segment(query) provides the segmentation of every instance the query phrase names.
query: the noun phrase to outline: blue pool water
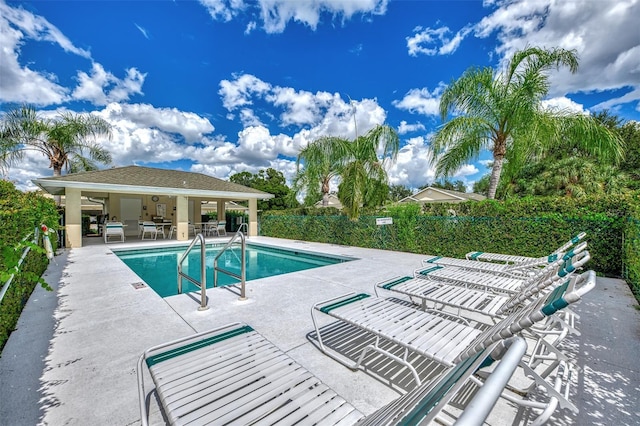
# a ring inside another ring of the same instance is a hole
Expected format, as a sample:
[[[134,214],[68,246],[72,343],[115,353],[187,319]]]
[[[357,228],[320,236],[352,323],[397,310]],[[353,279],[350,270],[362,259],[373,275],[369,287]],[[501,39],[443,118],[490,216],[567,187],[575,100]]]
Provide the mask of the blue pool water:
[[[311,253],[248,244],[246,252],[246,281],[334,264],[351,260],[351,259]],[[120,250],[114,251],[116,255],[162,297],[172,296],[178,294],[177,283],[177,263],[187,247],[173,247],[169,248],[142,249],[138,250]],[[241,252],[239,247],[226,250],[218,261],[218,267],[240,275]],[[196,246],[183,263],[183,272],[200,281],[200,248]],[[213,261],[222,246],[208,246],[206,257],[207,268],[206,273],[208,288],[213,287]],[[218,272],[218,286],[233,284],[239,281],[231,276]],[[183,293],[196,291],[197,287],[189,281],[182,278]]]

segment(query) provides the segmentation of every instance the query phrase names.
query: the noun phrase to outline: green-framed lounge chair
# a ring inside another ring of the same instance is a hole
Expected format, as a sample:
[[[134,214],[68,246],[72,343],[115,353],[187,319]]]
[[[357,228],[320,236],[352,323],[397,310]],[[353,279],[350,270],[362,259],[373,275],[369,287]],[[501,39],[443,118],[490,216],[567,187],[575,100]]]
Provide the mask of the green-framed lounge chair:
[[[588,243],[583,242],[562,257],[542,268],[532,270],[528,276],[515,277],[487,271],[476,271],[458,267],[452,267],[437,265],[431,265],[414,270],[414,277],[446,282],[463,286],[468,286],[501,292],[505,294],[515,294],[528,287],[533,283],[537,283],[553,277],[563,278],[567,272],[575,269],[570,262],[578,262],[583,256]]]
[[[586,242],[582,242],[572,249],[566,252],[556,253],[538,258],[534,258],[518,263],[509,264],[489,262],[480,262],[476,260],[472,260],[439,256],[427,256],[422,262],[425,267],[441,266],[456,267],[469,270],[494,273],[517,278],[529,276],[537,270],[555,262],[559,259],[565,259],[571,257],[582,248],[586,247]]]
[[[571,279],[551,292],[503,318],[500,322],[486,329],[482,330],[387,299],[374,297],[364,293],[350,293],[317,303],[312,308],[311,312],[320,351],[351,369],[360,369],[368,351],[374,351],[406,366],[412,373],[416,382],[420,384],[420,379],[415,369],[408,360],[410,352],[447,366],[453,366],[496,342],[514,336],[553,315],[559,310],[578,301],[595,286],[595,272],[589,271]],[[316,314],[321,313],[374,335],[375,342],[363,348],[357,360],[350,359],[324,345]],[[570,386],[569,382],[550,384],[525,363],[520,363],[521,368],[562,407],[577,411],[575,405],[570,402],[560,388]],[[394,344],[405,352],[403,356],[396,356],[381,345],[383,340]],[[565,367],[565,363],[558,363]]]
[[[478,313],[491,318],[498,318],[539,295],[548,291],[557,285],[563,283],[577,270],[581,268],[591,259],[588,251],[584,251],[565,261],[555,274],[537,279],[529,279],[516,293],[509,295],[504,293],[475,288],[470,288],[444,280],[416,278],[411,276],[397,277],[375,284],[374,289],[377,296],[379,290],[386,290],[402,294],[412,299],[418,299],[423,310],[429,307],[437,309],[446,306],[457,309],[459,315],[464,311]]]
[[[536,259],[533,257],[508,254],[495,253],[478,251],[473,251],[466,254],[465,258],[469,260],[485,261],[488,262],[512,264],[518,264]],[[586,236],[586,232],[581,232],[554,251],[548,256],[556,256],[560,253],[564,253],[584,239]]]
[[[463,362],[432,381],[421,385],[368,416],[364,415],[287,355],[246,324],[234,323],[150,348],[139,359],[137,371],[142,425],[148,425],[147,395],[144,385],[145,365],[155,384],[158,397],[170,423],[184,425],[226,424],[245,425],[255,424],[344,425],[409,425],[426,424],[433,420],[477,370],[486,364],[497,343]],[[478,393],[461,414],[466,424],[481,425],[499,398],[525,352],[526,344],[523,339],[515,338],[507,343],[507,350]]]

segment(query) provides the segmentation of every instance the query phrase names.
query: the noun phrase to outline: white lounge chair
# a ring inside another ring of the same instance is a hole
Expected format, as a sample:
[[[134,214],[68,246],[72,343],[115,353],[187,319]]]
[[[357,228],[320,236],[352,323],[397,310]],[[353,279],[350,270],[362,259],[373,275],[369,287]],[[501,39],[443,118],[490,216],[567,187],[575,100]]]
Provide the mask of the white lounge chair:
[[[567,268],[572,269],[570,261],[576,256],[583,256],[588,243],[583,242],[562,257],[547,265],[543,268],[537,268],[529,271],[528,275],[514,276],[497,272],[472,270],[460,267],[433,265],[427,262],[425,267],[414,270],[414,276],[439,282],[443,281],[461,286],[471,286],[488,290],[498,291],[504,294],[515,294],[527,287],[533,282],[541,282],[548,278],[558,277],[563,278],[567,272],[563,267],[566,262]],[[473,263],[499,266],[501,265],[484,262],[468,261]],[[576,257],[573,261],[577,261],[583,257]]]
[[[287,355],[249,326],[241,323],[235,323],[156,346],[145,351],[138,361],[137,371],[141,421],[143,426],[148,425],[147,395],[144,385],[144,372],[146,367],[156,387],[156,393],[169,424],[217,425],[222,424],[246,425],[250,424],[351,425],[416,425],[421,422],[428,423],[442,412],[444,407],[485,363],[489,355],[495,355],[496,344],[468,359],[435,379],[420,386],[366,417]],[[472,418],[471,424],[480,425],[490,412],[523,356],[527,345],[521,338],[507,342],[508,348],[476,396],[461,415]]]
[[[374,287],[377,295],[379,289],[386,290],[402,294],[419,300],[423,310],[428,308],[427,303],[431,309],[437,309],[443,306],[447,306],[457,309],[459,316],[468,317],[468,315],[462,315],[462,311],[479,313],[491,318],[500,317],[521,305],[563,283],[577,270],[586,264],[590,259],[589,251],[584,251],[565,261],[557,273],[539,280],[532,279],[523,285],[518,292],[511,295],[499,292],[470,288],[442,280],[428,280],[408,276],[402,277],[397,277],[378,283]]]
[[[377,298],[364,293],[359,294],[351,293],[314,304],[311,311],[319,348],[322,352],[351,369],[359,369],[368,351],[374,351],[406,366],[413,375],[416,382],[420,384],[420,379],[414,367],[409,360],[409,353],[418,355],[446,366],[453,366],[491,345],[528,329],[572,303],[579,301],[583,295],[595,287],[595,272],[589,271],[573,278],[555,289],[549,295],[540,298],[506,317],[496,324],[484,330],[478,329],[444,317],[425,312],[389,299]],[[324,345],[322,335],[315,313],[322,313],[375,336],[375,342],[365,347],[355,361]],[[549,383],[526,363],[520,363],[526,375],[534,379],[535,385],[542,386],[554,400],[543,404],[543,408],[550,404],[559,403],[561,407],[577,412],[576,408],[559,389],[570,385],[569,373],[563,382],[557,378],[554,384]],[[381,344],[384,340],[403,350],[404,355],[399,356],[392,353]],[[547,409],[541,416],[552,415]],[[563,360],[558,366],[567,367]],[[530,404],[525,401],[519,401],[523,404]]]
[[[567,252],[560,252],[537,258],[533,258],[517,263],[506,263],[480,262],[476,260],[472,260],[438,256],[429,256],[422,260],[424,265],[452,266],[477,271],[496,273],[500,273],[506,276],[520,277],[529,275],[535,270],[557,261],[558,259],[571,257],[584,242]]]
[[[109,238],[115,237],[119,238],[121,242],[125,242],[125,237],[123,224],[120,222],[107,222],[104,226],[104,239],[105,243],[109,243]]]
[[[465,258],[469,260],[485,261],[497,263],[516,264],[532,261],[537,258],[532,257],[508,254],[474,251],[466,254]],[[586,232],[581,232],[561,246],[549,255],[550,258],[557,256],[561,253],[567,252],[571,247],[576,245],[586,237]]]

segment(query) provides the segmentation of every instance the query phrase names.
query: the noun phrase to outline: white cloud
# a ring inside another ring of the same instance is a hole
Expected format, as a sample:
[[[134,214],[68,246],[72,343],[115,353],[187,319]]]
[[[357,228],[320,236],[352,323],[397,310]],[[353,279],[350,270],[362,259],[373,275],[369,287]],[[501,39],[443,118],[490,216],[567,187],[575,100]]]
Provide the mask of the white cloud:
[[[411,132],[422,131],[426,130],[426,128],[422,123],[408,124],[406,121],[402,120],[399,127],[398,128],[398,134],[403,135]]]
[[[242,75],[234,75],[234,81],[224,80],[220,81],[220,89],[218,93],[222,98],[224,107],[228,110],[232,111],[240,107],[252,104],[251,97],[255,95],[261,95],[270,90],[271,86],[254,76],[247,74]]]
[[[414,35],[410,37],[406,37],[409,56],[417,56],[422,53],[429,56],[440,55],[445,55],[454,53],[464,39],[471,31],[471,26],[464,27],[452,37],[450,29],[446,26],[434,29],[432,28],[423,28],[419,26],[414,29]]]
[[[444,85],[441,85],[431,92],[427,88],[417,89],[412,89],[400,100],[394,100],[392,103],[396,108],[414,113],[430,116],[435,116],[439,115],[439,110],[440,96],[443,90]]]
[[[150,39],[150,37],[148,32],[146,29],[135,23],[134,24],[134,25],[142,34],[146,39]]]
[[[566,97],[557,97],[541,101],[542,107],[546,109],[552,110],[569,111],[574,113],[589,114],[589,112],[585,110],[583,105],[579,104],[572,100]]]
[[[232,18],[245,11],[248,5],[246,5],[244,0],[199,0],[202,5],[207,9],[211,17],[215,20],[220,20],[224,22],[229,22]]]
[[[105,105],[111,102],[119,102],[128,100],[132,94],[142,94],[142,88],[146,75],[133,68],[128,69],[124,79],[119,79],[109,72],[106,72],[100,64],[94,62],[90,75],[79,70],[77,77],[78,85],[73,92],[71,97],[75,100],[83,100],[88,101],[95,105]]]
[[[105,105],[109,102],[117,102],[129,99],[132,94],[142,94],[142,88],[146,75],[133,68],[128,69],[124,78],[120,79],[108,72],[98,63],[93,62],[90,73],[78,71],[76,78],[79,85],[72,91],[58,84],[58,76],[44,71],[35,71],[21,64],[19,60],[21,46],[28,40],[38,42],[50,42],[67,52],[90,60],[91,56],[88,51],[77,47],[53,25],[41,16],[36,16],[20,7],[12,8],[0,0],[0,45],[4,48],[0,50],[0,102],[27,103],[45,106],[76,100],[91,102],[95,105]]]
[[[388,168],[389,180],[390,184],[397,185],[402,185],[414,190],[433,181],[435,177],[435,171],[431,164],[431,156],[426,137],[421,137],[423,136],[409,139],[399,152],[396,163],[392,165]]]
[[[479,169],[473,164],[468,164],[461,166],[453,175],[454,178],[465,178],[468,176],[474,175],[478,173]],[[460,179],[464,181],[466,180],[464,179]]]
[[[111,103],[102,111],[98,114],[103,118],[110,122],[122,123],[124,122],[129,123],[126,128],[155,128],[163,132],[177,134],[181,135],[187,143],[200,142],[206,134],[210,134],[214,131],[214,127],[208,119],[199,116],[195,113],[180,111],[175,108],[157,108],[147,104],[123,104]]]
[[[8,180],[13,182],[17,189],[24,191],[30,191],[40,189],[31,181],[34,179],[53,175],[53,171],[49,166],[50,162],[41,153],[34,151],[25,151],[23,158],[20,162],[9,169],[6,177]]]
[[[314,96],[311,92],[303,91],[297,91],[292,88],[275,87],[270,95],[266,96],[266,100],[270,102],[275,106],[284,106],[286,109],[281,116],[282,124],[286,126],[291,124],[298,125],[305,125],[314,123],[318,121],[320,114],[320,110],[324,96]]]
[[[509,59],[515,51],[531,46],[550,48],[557,47],[576,50],[579,56],[580,64],[577,74],[573,75],[565,68],[551,75],[550,96],[559,97],[571,93],[627,89],[626,93],[599,106],[610,108],[626,103],[635,103],[640,111],[640,40],[638,29],[640,18],[640,0],[603,0],[599,1],[585,0],[503,0],[499,1],[485,1],[484,6],[493,10],[477,23],[463,27],[452,37],[449,27],[429,28],[416,27],[412,36],[406,38],[409,55],[441,55],[453,53],[462,41],[471,33],[480,38],[486,38],[495,34],[499,43],[495,51],[504,60]]]
[[[254,108],[256,104],[265,102],[270,105],[270,110],[281,110],[279,117],[281,127],[294,126],[308,129],[297,136],[293,135],[294,139],[305,139],[303,145],[322,136],[335,136],[353,139],[356,133],[356,122],[358,134],[363,134],[378,124],[383,124],[386,118],[386,113],[378,104],[376,100],[366,99],[358,101],[345,102],[338,93],[299,91],[289,87],[274,86],[250,74],[234,75],[234,80],[222,80],[219,91],[224,106],[231,113],[239,109],[241,114],[240,118],[244,126],[260,126],[274,117],[261,117],[262,109]],[[234,115],[228,115],[228,119],[235,119]]]
[[[227,164],[195,164],[191,167],[190,171],[214,176],[227,178],[235,174],[243,172],[247,172],[255,174],[261,170],[265,170],[271,168],[281,172],[290,185],[296,173],[296,166],[295,161],[279,158],[258,164],[252,164],[244,162],[235,162]]]
[[[37,16],[25,10],[21,7],[12,8],[3,1],[0,1],[0,16],[4,26],[6,24],[15,29],[20,33],[20,38],[26,38],[38,41],[45,41],[50,42],[59,46],[65,51],[89,59],[91,58],[90,52],[86,50],[76,47],[67,37],[63,35],[57,27],[53,25],[41,16]]]
[[[250,33],[257,25],[255,21],[259,19],[262,23],[264,31],[268,33],[281,33],[285,30],[288,23],[293,21],[307,26],[315,30],[320,22],[322,13],[326,13],[332,16],[332,21],[338,19],[343,22],[349,20],[356,14],[371,15],[384,15],[386,11],[388,0],[260,0],[256,3],[240,0],[200,0],[201,4],[206,7],[213,19],[227,22],[241,14],[255,17],[246,28],[245,33]]]
[[[68,96],[68,89],[58,84],[55,76],[44,73],[40,73],[20,64],[19,59],[20,49],[25,40],[47,41],[56,43],[66,51],[88,57],[88,52],[75,47],[52,25],[42,17],[36,16],[21,8],[12,8],[0,0],[0,65],[0,102],[27,103],[38,105],[49,105],[63,102]]]
[[[552,76],[551,96],[558,96],[568,93],[597,91],[617,89],[628,87],[640,87],[640,66],[637,58],[640,53],[640,41],[637,24],[640,19],[640,4],[639,0],[567,1],[550,0],[534,2],[520,0],[503,4],[494,12],[482,20],[477,26],[477,35],[483,37],[496,32],[500,43],[497,52],[509,59],[514,51],[530,46],[558,47],[577,50],[580,60],[580,66],[576,76],[564,69]],[[637,93],[624,101],[639,101],[640,97]]]

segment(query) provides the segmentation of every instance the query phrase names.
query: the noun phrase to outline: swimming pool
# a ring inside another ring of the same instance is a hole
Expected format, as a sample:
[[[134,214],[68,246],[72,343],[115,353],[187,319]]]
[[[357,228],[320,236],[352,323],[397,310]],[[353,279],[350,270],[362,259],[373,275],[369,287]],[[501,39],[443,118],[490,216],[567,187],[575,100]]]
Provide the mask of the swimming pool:
[[[245,261],[246,265],[246,281],[294,272],[354,260],[349,258],[286,249],[268,246],[247,244]],[[172,296],[178,294],[177,283],[177,264],[187,246],[129,250],[114,250],[115,254],[131,269],[162,297]],[[233,273],[240,275],[240,261],[241,255],[239,246],[225,251],[218,261],[218,266]],[[197,246],[183,262],[183,272],[200,281],[200,251]],[[206,256],[206,266],[207,288],[213,287],[213,261],[223,245],[207,245]],[[218,286],[234,284],[239,281],[228,275],[218,272]],[[199,290],[194,284],[183,278],[182,280],[183,292],[190,292]]]

